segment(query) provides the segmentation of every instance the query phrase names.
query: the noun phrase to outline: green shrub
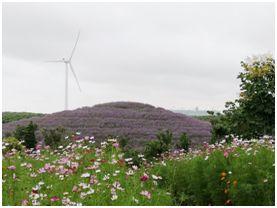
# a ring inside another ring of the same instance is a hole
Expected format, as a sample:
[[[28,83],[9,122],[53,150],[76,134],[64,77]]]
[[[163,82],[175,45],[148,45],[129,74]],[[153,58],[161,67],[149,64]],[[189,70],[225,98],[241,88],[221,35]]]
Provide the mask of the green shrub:
[[[167,150],[169,149],[171,142],[172,142],[173,136],[172,132],[168,130],[164,131],[166,132],[159,132],[157,135],[158,140],[165,146],[166,146]]]
[[[45,145],[49,145],[50,147],[55,149],[56,148],[62,144],[66,143],[65,142],[66,131],[65,130],[63,127],[56,127],[58,128],[50,129],[45,129],[47,128],[42,129],[42,134],[44,138]]]
[[[125,149],[125,148],[127,145],[129,141],[130,140],[126,137],[119,137],[119,141],[118,139],[120,147],[123,149]]]
[[[23,141],[25,146],[28,148],[35,148],[36,142],[37,144],[35,133],[36,129],[37,131],[38,126],[31,121],[30,122],[27,126],[17,126],[14,132],[14,137],[21,141]]]
[[[163,153],[169,150],[172,140],[173,136],[171,132],[168,130],[164,132],[160,132],[157,134],[157,138],[158,140],[148,142],[146,145],[145,150],[145,157],[149,159],[152,159],[153,157],[157,157],[161,155]]]
[[[8,138],[4,138],[3,141],[2,149],[2,153],[5,154],[8,152],[9,152],[13,149],[14,149],[20,152],[21,151],[25,148],[24,147],[19,140],[14,137],[6,137]]]
[[[189,149],[190,142],[186,134],[187,133],[182,133],[179,139],[179,142],[178,147],[184,149],[187,153]]]
[[[145,149],[145,155],[147,159],[152,159],[153,157],[157,157],[165,151],[163,148],[163,147],[160,141],[151,141],[147,143]]]
[[[135,165],[139,167],[141,166],[143,162],[142,157],[141,159],[138,155],[141,153],[136,150],[130,149],[125,151],[124,152],[124,156],[125,160],[127,158],[132,158],[132,163],[133,161],[132,165]]]

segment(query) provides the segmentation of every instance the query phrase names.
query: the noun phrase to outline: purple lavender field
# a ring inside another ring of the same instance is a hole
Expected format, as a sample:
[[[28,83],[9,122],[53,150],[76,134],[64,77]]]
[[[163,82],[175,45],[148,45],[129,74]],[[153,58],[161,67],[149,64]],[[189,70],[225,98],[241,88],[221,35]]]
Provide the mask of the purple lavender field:
[[[35,122],[41,128],[54,128],[58,126],[62,126],[67,129],[74,132],[79,131],[84,135],[94,135],[97,141],[104,140],[108,135],[119,136],[125,136],[130,138],[130,145],[137,148],[142,147],[145,142],[155,138],[156,133],[161,130],[168,130],[172,131],[175,138],[174,144],[177,142],[177,137],[185,131],[191,140],[192,146],[210,141],[211,130],[211,126],[209,122],[201,121],[182,114],[172,112],[163,108],[159,108],[146,104],[131,102],[115,102],[96,105],[92,107],[84,107],[73,110],[64,111],[51,114],[40,117],[34,117],[4,124],[3,125],[3,134],[13,131],[17,125],[27,125],[31,121]]]

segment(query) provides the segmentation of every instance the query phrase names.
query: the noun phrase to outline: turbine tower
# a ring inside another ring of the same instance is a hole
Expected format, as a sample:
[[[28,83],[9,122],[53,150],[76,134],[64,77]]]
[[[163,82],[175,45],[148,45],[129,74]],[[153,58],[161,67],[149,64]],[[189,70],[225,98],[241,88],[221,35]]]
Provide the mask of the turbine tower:
[[[67,58],[63,58],[60,60],[47,61],[45,62],[60,63],[64,63],[65,65],[65,110],[69,109],[68,108],[68,81],[69,67],[72,72],[77,84],[80,91],[81,91],[81,88],[77,77],[73,67],[71,61],[77,45],[79,39],[80,33],[80,31],[79,30],[76,41],[70,56]]]

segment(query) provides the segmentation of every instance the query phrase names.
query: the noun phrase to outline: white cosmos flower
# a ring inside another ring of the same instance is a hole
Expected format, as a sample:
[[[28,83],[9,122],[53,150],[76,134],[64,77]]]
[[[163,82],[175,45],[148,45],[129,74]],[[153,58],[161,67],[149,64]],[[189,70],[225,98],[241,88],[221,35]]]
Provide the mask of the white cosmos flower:
[[[127,173],[126,171],[126,175],[133,175],[134,173],[135,172],[131,169],[129,169]]]
[[[38,184],[39,186],[44,185],[44,182],[42,181],[41,180]]]
[[[95,192],[94,189],[90,188],[88,192],[86,193],[89,194],[93,194]]]
[[[116,195],[112,195],[111,200],[113,201],[117,199],[118,199],[118,195],[114,194]]]
[[[125,161],[127,162],[132,161],[132,158],[126,158]]]
[[[86,178],[90,177],[90,173],[84,173],[80,176],[83,178]]]
[[[163,178],[160,176],[152,175],[152,177],[154,180],[158,180]]]
[[[107,175],[105,175],[103,179],[105,181],[109,179],[109,176]]]

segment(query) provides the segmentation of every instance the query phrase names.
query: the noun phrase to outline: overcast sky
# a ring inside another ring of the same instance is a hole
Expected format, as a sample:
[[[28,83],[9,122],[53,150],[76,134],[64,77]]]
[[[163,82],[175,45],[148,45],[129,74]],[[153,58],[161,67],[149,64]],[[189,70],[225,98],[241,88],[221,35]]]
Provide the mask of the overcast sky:
[[[40,3],[3,3],[3,26],[2,30],[3,38],[3,111],[57,112],[64,109],[65,73],[65,66],[61,63],[43,63],[46,60],[66,58],[70,55],[79,29],[81,30],[80,37],[72,62],[80,82],[82,92],[79,92],[72,73],[69,74],[69,110],[84,106],[92,106],[96,104],[114,101],[134,101],[146,103],[170,109],[205,109],[222,110],[226,101],[235,99],[239,91],[239,81],[235,78],[241,70],[240,62],[248,56],[267,53],[274,53],[274,3],[179,3],[175,4],[155,3]]]

